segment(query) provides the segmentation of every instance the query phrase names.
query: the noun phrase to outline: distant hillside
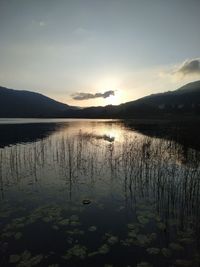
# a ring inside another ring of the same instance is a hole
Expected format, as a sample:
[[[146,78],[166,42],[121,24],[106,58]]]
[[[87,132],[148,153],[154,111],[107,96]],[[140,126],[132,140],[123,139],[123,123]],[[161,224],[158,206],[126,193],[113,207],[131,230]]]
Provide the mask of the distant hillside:
[[[180,88],[174,91],[165,92],[165,93],[154,94],[129,102],[116,106],[109,105],[104,107],[90,107],[81,109],[79,108],[60,103],[52,99],[40,94],[27,91],[23,91],[8,89],[0,86],[0,117],[45,117],[88,118],[120,118],[151,117],[156,116],[193,115],[200,115],[200,80],[192,83],[187,84]]]
[[[4,87],[0,87],[0,117],[7,117],[5,118],[12,117],[63,117],[67,113],[76,109],[75,107],[72,107],[54,100],[41,94],[27,91],[8,89]]]
[[[132,101],[116,106],[109,105],[104,107],[89,107],[81,110],[80,117],[91,118],[129,118],[148,117],[177,115],[200,115],[200,81],[190,83],[176,90],[163,93],[154,94]],[[78,117],[77,113],[74,115]]]
[[[196,114],[200,114],[200,80],[195,82],[189,83],[180,88],[176,90],[163,93],[155,94],[141,98],[135,101],[128,102],[119,106],[120,110],[120,114],[123,116],[131,116],[135,114],[144,114],[148,115],[155,114],[181,114],[185,113]]]

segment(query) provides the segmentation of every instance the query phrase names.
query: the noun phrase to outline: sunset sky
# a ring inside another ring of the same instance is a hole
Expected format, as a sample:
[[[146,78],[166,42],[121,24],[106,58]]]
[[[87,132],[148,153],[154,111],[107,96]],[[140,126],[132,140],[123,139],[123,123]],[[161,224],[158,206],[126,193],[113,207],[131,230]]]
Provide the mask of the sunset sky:
[[[0,85],[5,87],[39,92],[55,99],[71,105],[83,106],[117,104],[133,100],[146,95],[175,89],[186,83],[200,79],[200,0],[73,0],[0,0]]]

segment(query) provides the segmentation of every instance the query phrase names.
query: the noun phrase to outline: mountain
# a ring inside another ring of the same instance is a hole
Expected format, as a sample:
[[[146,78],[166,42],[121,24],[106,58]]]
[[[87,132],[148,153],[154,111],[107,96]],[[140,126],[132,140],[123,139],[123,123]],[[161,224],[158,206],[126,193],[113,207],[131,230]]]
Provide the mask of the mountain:
[[[4,87],[0,87],[0,117],[57,117],[63,117],[66,113],[70,113],[70,111],[73,111],[77,108],[61,103],[50,98],[38,93],[28,91],[18,90],[9,89]]]
[[[14,90],[0,87],[0,117],[35,117],[42,118],[46,117],[87,118],[133,118],[162,116],[189,115],[200,115],[200,81],[189,83],[176,90],[163,93],[154,94],[116,106],[110,105],[103,107],[92,107],[82,108],[82,109],[64,104],[56,101],[41,94],[25,91]]]
[[[89,118],[137,118],[166,116],[183,115],[193,115],[200,114],[200,80],[192,83],[187,84],[180,88],[176,90],[163,93],[153,94],[139,99],[134,101],[127,102],[123,104],[116,106],[109,105],[104,107],[89,107],[81,110],[80,117]],[[74,115],[77,116],[78,112]]]
[[[119,106],[121,116],[129,116],[140,115],[147,114],[145,115],[162,114],[200,114],[200,80],[195,82],[189,83],[176,90],[163,93],[153,94],[139,99],[134,101],[128,102]]]

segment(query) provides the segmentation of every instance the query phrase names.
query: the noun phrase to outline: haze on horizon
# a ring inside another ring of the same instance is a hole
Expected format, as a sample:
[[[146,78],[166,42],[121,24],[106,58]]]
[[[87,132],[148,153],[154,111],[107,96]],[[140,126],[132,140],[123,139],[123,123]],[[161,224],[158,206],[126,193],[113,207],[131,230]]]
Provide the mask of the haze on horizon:
[[[28,90],[42,93],[48,96],[71,105],[84,106],[114,104],[130,101],[149,94],[176,89],[186,83],[200,79],[200,56],[199,52],[200,36],[200,0],[176,0],[172,1],[158,0],[83,0],[61,0],[57,1],[49,0],[36,1],[32,0],[0,0],[0,85],[10,88]]]

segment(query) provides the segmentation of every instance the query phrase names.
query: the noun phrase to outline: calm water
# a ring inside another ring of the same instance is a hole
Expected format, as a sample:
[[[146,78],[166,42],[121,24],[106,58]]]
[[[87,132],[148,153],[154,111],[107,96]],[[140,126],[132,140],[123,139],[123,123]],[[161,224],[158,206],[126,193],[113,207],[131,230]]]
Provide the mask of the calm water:
[[[145,267],[200,266],[199,242],[200,234],[200,154],[198,148],[192,145],[177,141],[177,132],[172,136],[162,134],[162,138],[158,131],[151,135],[144,129],[144,125],[135,127],[133,123],[114,120],[56,120],[0,119],[0,227],[1,231],[0,248],[0,266],[44,266],[54,267],[63,266],[99,266],[108,267],[115,266],[124,267],[130,266]],[[184,132],[180,128],[178,133]]]

